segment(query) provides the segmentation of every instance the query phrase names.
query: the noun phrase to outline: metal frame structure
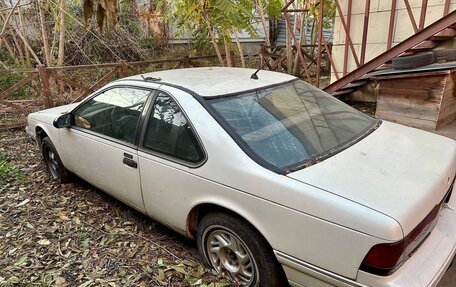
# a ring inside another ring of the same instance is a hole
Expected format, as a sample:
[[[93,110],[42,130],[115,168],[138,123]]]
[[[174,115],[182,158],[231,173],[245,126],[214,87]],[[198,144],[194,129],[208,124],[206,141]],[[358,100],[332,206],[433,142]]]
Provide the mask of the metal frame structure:
[[[393,47],[398,0],[392,0],[391,1],[391,11],[389,19],[387,42],[387,50],[376,57],[367,61],[366,58],[366,50],[369,31],[369,24],[371,0],[364,0],[364,10],[362,32],[362,38],[360,50],[358,55],[352,40],[351,29],[353,29],[352,25],[352,16],[353,0],[347,0],[347,10],[345,14],[341,7],[340,0],[334,0],[337,16],[340,20],[342,30],[345,35],[345,41],[343,65],[342,71],[337,71],[327,43],[323,35],[323,22],[325,13],[324,0],[316,0],[312,2],[318,4],[318,13],[317,18],[318,30],[317,45],[312,46],[312,49],[316,49],[316,63],[315,82],[313,83],[309,70],[309,65],[306,61],[306,57],[310,59],[307,54],[303,53],[302,48],[298,40],[295,29],[293,29],[290,19],[290,13],[303,13],[302,17],[308,17],[308,11],[305,6],[301,9],[296,9],[297,0],[289,0],[282,10],[287,26],[290,40],[292,39],[296,48],[296,52],[304,71],[307,81],[317,86],[320,87],[320,78],[322,67],[322,54],[325,53],[333,71],[336,77],[336,81],[324,88],[328,92],[333,93],[342,89],[352,82],[363,76],[367,73],[377,68],[394,58],[414,48],[417,49],[419,44],[427,40],[441,31],[456,24],[456,12],[450,12],[450,0],[445,0],[444,5],[443,17],[434,23],[425,27],[426,17],[428,5],[428,0],[422,0],[419,19],[415,19],[409,0],[399,0],[404,2],[405,7],[415,34],[406,39]],[[348,71],[348,61],[351,56],[356,64],[356,69],[352,71]]]

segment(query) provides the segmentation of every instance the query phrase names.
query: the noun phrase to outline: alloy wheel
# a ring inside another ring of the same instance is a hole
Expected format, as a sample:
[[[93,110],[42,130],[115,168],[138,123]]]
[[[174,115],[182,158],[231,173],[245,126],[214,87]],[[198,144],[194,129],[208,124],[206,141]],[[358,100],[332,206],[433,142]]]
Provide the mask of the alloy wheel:
[[[213,268],[218,272],[228,277],[233,281],[242,286],[254,286],[255,282],[258,277],[258,268],[253,257],[251,252],[243,241],[230,230],[225,227],[219,226],[212,226],[212,228],[206,231],[203,238],[206,238],[206,254]]]

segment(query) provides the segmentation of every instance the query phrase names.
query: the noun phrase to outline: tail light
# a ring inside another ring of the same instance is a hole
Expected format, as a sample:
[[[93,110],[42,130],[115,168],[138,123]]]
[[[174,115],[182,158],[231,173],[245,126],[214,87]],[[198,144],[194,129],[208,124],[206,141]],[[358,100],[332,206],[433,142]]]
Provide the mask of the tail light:
[[[437,222],[438,217],[437,216],[443,204],[444,200],[448,197],[448,192],[439,204],[435,206],[427,216],[401,241],[393,243],[384,243],[373,246],[365,257],[360,267],[360,270],[382,276],[388,275],[395,271],[405,260],[413,254],[413,253],[429,234],[430,232]]]
[[[361,270],[378,275],[387,275],[393,272],[400,263],[402,261],[405,247],[404,241],[400,241],[395,243],[379,244],[372,247],[364,259],[360,268]]]

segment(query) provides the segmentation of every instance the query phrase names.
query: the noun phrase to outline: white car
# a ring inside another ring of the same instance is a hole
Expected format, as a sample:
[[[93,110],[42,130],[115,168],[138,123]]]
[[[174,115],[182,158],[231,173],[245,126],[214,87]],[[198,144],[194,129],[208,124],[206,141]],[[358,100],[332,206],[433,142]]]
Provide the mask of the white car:
[[[451,264],[456,251],[456,195],[453,187],[456,173],[456,142],[450,139],[366,116],[318,89],[294,77],[280,73],[233,68],[196,68],[163,71],[126,78],[110,83],[81,102],[29,114],[27,131],[38,143],[51,177],[60,182],[67,180],[68,172],[73,173],[150,217],[191,238],[196,239],[199,250],[208,264],[242,286],[435,286]]]

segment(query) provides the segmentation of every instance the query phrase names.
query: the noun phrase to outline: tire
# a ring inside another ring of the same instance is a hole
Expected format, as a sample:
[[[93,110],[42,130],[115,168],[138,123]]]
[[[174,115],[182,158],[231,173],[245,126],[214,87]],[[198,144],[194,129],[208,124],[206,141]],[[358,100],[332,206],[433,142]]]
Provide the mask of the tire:
[[[456,61],[456,49],[444,49],[442,50],[434,50],[434,54],[436,61],[446,61],[444,62],[452,61]]]
[[[399,57],[392,59],[392,65],[393,69],[409,69],[423,66],[431,64],[435,62],[434,53],[432,52],[422,52],[424,53],[420,53],[408,56]]]
[[[244,220],[240,218],[222,213],[217,212],[206,215],[199,224],[197,232],[197,246],[207,265],[229,278],[234,282],[241,286],[271,287],[280,286],[289,286],[282,268],[274,255],[271,247],[263,237],[254,227]]]
[[[41,149],[47,172],[51,179],[60,184],[67,183],[69,180],[69,174],[61,161],[59,156],[54,146],[49,138],[45,136],[41,143]]]

